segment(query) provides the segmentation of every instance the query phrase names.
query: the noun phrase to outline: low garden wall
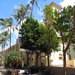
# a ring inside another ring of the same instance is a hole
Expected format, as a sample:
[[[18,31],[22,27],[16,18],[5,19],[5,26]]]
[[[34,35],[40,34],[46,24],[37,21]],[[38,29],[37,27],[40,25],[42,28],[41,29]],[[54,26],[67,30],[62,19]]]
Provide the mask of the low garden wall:
[[[63,68],[61,67],[51,67],[50,70],[51,71],[53,75],[63,75]],[[75,68],[66,68],[66,75],[75,75]]]

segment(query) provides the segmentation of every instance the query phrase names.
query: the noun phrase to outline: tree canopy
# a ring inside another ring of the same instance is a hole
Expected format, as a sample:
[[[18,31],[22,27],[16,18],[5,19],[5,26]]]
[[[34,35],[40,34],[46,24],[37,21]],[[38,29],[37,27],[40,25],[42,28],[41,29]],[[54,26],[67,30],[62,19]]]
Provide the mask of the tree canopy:
[[[53,28],[51,28],[50,32],[50,37],[49,34],[48,26],[47,25],[43,25],[43,24],[38,22],[38,21],[31,18],[28,18],[24,24],[22,26],[20,30],[20,37],[21,47],[26,49],[33,50],[39,50],[45,52],[49,52],[50,49],[50,53],[54,50],[57,50],[58,44],[59,46],[58,38]],[[50,41],[51,43],[50,48],[49,50],[49,43],[48,45],[49,39],[50,38],[51,39]]]
[[[74,35],[75,36],[73,33],[74,33],[74,29],[75,25],[73,23],[73,7],[69,6],[67,8],[63,8],[60,12],[55,11],[55,15],[54,16],[56,23],[54,23],[54,26],[56,30],[60,35],[60,39],[63,47],[62,50],[63,48],[63,66],[65,69],[66,65],[66,53],[69,49],[70,45],[73,43],[74,45],[75,41],[74,39],[75,39]],[[64,75],[66,75],[66,72],[64,68]]]
[[[21,47],[31,50],[39,49],[38,48],[37,41],[40,36],[40,34],[38,30],[39,23],[38,22],[38,21],[31,18],[28,18],[24,24],[22,26],[20,30],[20,35]]]

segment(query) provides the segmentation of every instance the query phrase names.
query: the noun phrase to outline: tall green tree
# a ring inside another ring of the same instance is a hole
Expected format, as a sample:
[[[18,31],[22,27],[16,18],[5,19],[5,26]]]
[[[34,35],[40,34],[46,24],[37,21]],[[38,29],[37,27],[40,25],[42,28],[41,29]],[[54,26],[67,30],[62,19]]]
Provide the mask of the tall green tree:
[[[3,51],[5,50],[5,46],[9,44],[7,43],[9,39],[9,35],[7,31],[6,31],[0,34],[0,40],[2,48],[2,52]]]
[[[50,27],[50,32],[48,26],[49,25],[45,25],[40,28],[41,36],[38,41],[39,48],[41,52],[43,52],[47,55],[48,61],[48,68],[50,65],[50,59],[49,59],[52,52],[54,51],[58,51],[59,49],[58,50],[59,42],[59,38],[58,38],[56,33],[53,27]]]
[[[19,30],[21,26],[27,17],[28,17],[29,13],[26,6],[25,5],[21,3],[19,6],[20,7],[15,9],[15,14],[13,15],[15,19],[17,22],[17,27],[16,28],[18,32],[18,49],[20,47],[19,38]]]
[[[10,36],[10,51],[11,49],[11,33],[12,35],[11,31],[15,29],[15,26],[13,24],[13,19],[12,18],[9,18],[5,19],[0,19],[0,24],[2,25],[2,29],[3,31],[1,36],[5,36],[6,36],[7,39],[6,33],[7,34]],[[5,37],[3,37],[4,40]],[[9,38],[9,37],[8,36],[8,38]]]
[[[39,23],[38,22],[38,21],[31,18],[28,18],[25,23],[24,22],[20,30],[20,34],[21,36],[20,37],[21,47],[25,49],[27,49],[32,53],[37,51],[35,50],[39,50],[38,47],[37,41],[39,37],[40,39],[40,34],[38,30]],[[29,59],[28,58],[28,60],[29,60]]]
[[[1,29],[3,29],[7,27],[7,23],[6,19],[0,18],[0,23]]]
[[[66,74],[65,68],[66,66],[66,53],[68,50],[71,44],[72,42],[73,44],[74,39],[72,38],[73,36],[73,8],[70,6],[66,7],[68,8],[63,8],[61,12],[56,12],[55,10],[55,19],[56,23],[54,23],[54,26],[56,30],[60,35],[60,39],[62,43],[63,49],[62,47],[63,53],[63,63],[64,71],[64,75]]]
[[[3,31],[0,35],[0,40],[2,43],[2,51],[4,49],[5,51],[5,48],[6,42],[9,37],[9,36],[7,31]],[[2,19],[2,17],[0,20],[1,30],[3,30],[7,27],[7,23],[6,19]]]
[[[13,15],[16,20],[17,20],[18,24],[19,24],[23,23],[24,19],[28,16],[29,13],[26,6],[25,5],[21,3],[18,8],[15,9],[15,13]]]
[[[38,26],[39,26],[38,21],[31,18],[28,18],[24,24],[23,23],[21,30],[20,28],[20,33],[21,37],[20,35],[20,40],[22,44],[21,47],[34,51],[35,51],[36,48],[37,50],[37,38],[38,40],[40,33],[39,35]]]
[[[75,40],[75,5],[73,8],[73,40]]]
[[[53,26],[54,19],[53,16],[54,18],[53,14],[53,10],[51,6],[46,6],[44,10],[45,22],[45,23],[47,26],[45,27],[47,27],[46,31],[48,32],[46,32],[47,40],[46,38],[47,42],[47,49],[48,63],[48,67],[50,62],[49,61],[49,57],[52,51],[54,50],[58,50],[55,48],[58,47],[58,42],[59,44],[58,39],[58,38],[55,32],[55,30]],[[55,49],[53,49],[53,48],[54,48]]]
[[[8,42],[9,36],[7,31],[5,31],[4,30],[7,26],[7,24],[6,19],[2,19],[1,17],[0,22],[0,26],[1,26],[0,30],[4,31],[2,32],[0,34],[0,44],[2,47],[2,59],[4,59],[4,51],[7,44],[8,46],[7,40]],[[2,60],[3,61],[3,65],[4,65],[4,61]]]

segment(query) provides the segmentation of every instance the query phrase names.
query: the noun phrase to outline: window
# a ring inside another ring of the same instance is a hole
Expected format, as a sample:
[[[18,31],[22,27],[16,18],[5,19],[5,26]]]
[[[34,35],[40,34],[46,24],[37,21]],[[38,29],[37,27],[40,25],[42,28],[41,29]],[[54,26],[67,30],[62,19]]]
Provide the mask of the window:
[[[63,60],[63,55],[61,54],[59,54],[59,60]]]

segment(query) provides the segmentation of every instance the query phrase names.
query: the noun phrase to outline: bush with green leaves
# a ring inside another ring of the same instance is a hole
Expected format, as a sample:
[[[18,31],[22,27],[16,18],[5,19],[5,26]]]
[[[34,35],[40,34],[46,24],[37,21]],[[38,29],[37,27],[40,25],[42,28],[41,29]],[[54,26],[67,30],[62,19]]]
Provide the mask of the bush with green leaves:
[[[5,57],[5,61],[6,65],[7,63],[18,62],[22,60],[23,58],[23,56],[20,51],[14,51],[16,50],[12,51]]]

